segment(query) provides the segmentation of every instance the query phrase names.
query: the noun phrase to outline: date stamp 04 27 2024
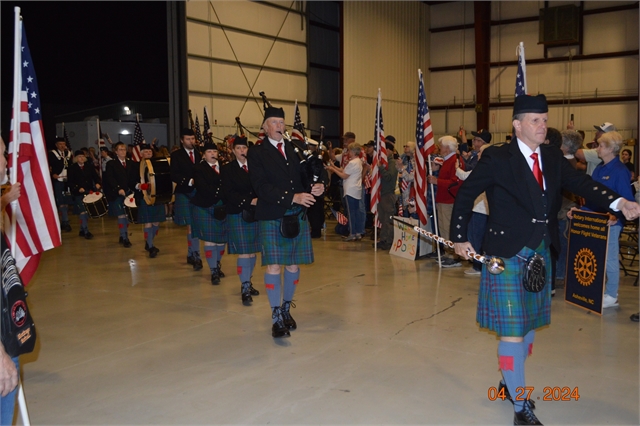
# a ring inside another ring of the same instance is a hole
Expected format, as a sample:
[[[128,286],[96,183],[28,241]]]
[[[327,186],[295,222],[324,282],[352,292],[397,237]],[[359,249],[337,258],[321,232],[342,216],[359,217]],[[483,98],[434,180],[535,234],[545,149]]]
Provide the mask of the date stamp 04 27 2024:
[[[557,387],[544,387],[542,399],[540,396],[536,397],[537,400],[550,401],[565,401],[578,400],[580,396],[579,394],[578,387],[572,389],[568,387]],[[496,387],[488,387],[488,399],[493,402],[497,399],[505,400],[511,398],[506,393],[506,387],[502,387],[499,391]],[[515,401],[523,401],[531,399],[535,387],[518,387],[516,390]]]

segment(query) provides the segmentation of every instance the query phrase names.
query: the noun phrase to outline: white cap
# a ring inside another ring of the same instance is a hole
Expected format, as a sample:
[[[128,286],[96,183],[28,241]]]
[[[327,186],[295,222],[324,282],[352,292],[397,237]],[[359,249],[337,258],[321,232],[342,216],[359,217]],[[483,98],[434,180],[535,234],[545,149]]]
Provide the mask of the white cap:
[[[604,132],[602,133],[607,133],[612,131],[616,131],[617,130],[615,126],[611,123],[610,122],[606,122],[599,126],[594,126],[595,129]]]

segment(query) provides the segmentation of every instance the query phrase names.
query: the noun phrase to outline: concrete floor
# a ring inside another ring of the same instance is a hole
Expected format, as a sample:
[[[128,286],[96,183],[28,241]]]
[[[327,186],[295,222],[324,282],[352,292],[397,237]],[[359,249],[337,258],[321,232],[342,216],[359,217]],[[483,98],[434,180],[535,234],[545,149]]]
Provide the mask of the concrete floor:
[[[95,238],[89,242],[77,236],[77,221],[72,232],[63,235],[63,246],[44,255],[38,273],[29,288],[29,304],[39,332],[36,352],[22,357],[24,387],[32,424],[512,424],[512,404],[488,399],[488,389],[498,385],[497,338],[474,323],[479,278],[464,276],[462,268],[439,270],[434,260],[407,261],[372,249],[370,240],[346,244],[330,231],[324,239],[314,240],[315,264],[303,266],[292,314],[299,324],[290,338],[273,340],[270,333],[271,315],[263,285],[264,268],[257,267],[252,281],[261,292],[250,308],[241,304],[234,256],[224,256],[222,263],[227,276],[219,286],[211,286],[207,269],[195,273],[186,263],[186,229],[164,222],[155,243],[162,250],[156,259],[147,258],[140,226],[131,227],[133,248],[125,249],[118,245],[117,225],[111,217],[89,221]],[[628,316],[638,310],[638,287],[632,287],[633,278],[621,279],[619,308],[609,310],[601,317],[565,303],[560,293],[552,302],[552,325],[538,332],[533,355],[527,362],[527,385],[533,387],[540,421],[551,424],[639,424],[639,327]],[[579,400],[543,402],[543,387],[566,387],[579,389]]]

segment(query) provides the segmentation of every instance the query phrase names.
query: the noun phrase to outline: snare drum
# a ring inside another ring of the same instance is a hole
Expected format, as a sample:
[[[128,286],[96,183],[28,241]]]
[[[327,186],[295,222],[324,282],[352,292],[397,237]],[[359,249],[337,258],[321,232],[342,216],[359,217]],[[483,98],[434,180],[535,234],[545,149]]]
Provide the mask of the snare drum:
[[[106,199],[102,193],[96,192],[92,192],[83,197],[83,203],[88,214],[92,218],[99,218],[107,214],[108,209],[107,206]]]
[[[124,208],[128,221],[133,224],[138,224],[138,208],[133,194],[126,196],[124,202]]]
[[[174,201],[173,193],[174,185],[171,180],[170,171],[170,158],[151,158],[140,162],[140,177],[142,182],[149,183],[149,188],[142,191],[146,205],[157,205],[169,203]]]

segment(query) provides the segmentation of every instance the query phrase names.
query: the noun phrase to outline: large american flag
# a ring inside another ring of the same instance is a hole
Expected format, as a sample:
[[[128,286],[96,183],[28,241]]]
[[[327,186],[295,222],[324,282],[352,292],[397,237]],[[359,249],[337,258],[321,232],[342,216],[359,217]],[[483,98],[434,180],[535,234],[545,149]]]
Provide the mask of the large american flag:
[[[145,141],[139,124],[138,117],[136,117],[136,121],[135,126],[133,139],[132,158],[133,161],[140,162],[141,158],[141,154],[140,147],[141,144],[145,143]]]
[[[194,130],[195,136],[197,142],[202,144],[203,142],[203,140],[200,128],[199,121],[197,114],[196,115],[194,126]]]
[[[295,103],[294,116],[294,122],[291,137],[292,139],[296,139],[301,141],[306,142],[304,136],[304,125],[302,122],[299,108],[296,99]]]
[[[416,163],[416,169],[414,175],[414,180],[416,196],[416,208],[421,225],[426,224],[428,220],[426,195],[427,191],[427,168],[429,156],[435,149],[435,145],[429,111],[426,98],[422,73],[419,69],[419,86],[416,131],[417,150],[415,155]]]
[[[518,60],[518,66],[516,78],[515,91],[515,97],[522,95],[527,95],[526,69],[525,54],[524,49],[524,45],[521,41],[517,48]]]
[[[374,147],[375,151],[373,157],[371,171],[371,211],[375,216],[375,226],[382,227],[378,216],[378,205],[381,195],[381,183],[378,166],[388,167],[388,163],[386,151],[381,104],[381,94],[379,88],[376,108],[375,131],[374,139],[375,143]]]
[[[29,282],[37,268],[42,252],[61,245],[60,226],[49,169],[42,122],[42,115],[35,71],[26,38],[24,26],[20,20],[18,34],[21,34],[21,40],[16,38],[15,42],[21,49],[20,61],[21,73],[15,76],[15,87],[20,92],[13,95],[20,97],[20,111],[13,111],[9,148],[10,156],[9,164],[18,171],[16,181],[21,184],[21,196],[6,209],[10,221],[15,217],[15,226],[8,227],[7,235],[11,245],[15,236],[16,248],[12,250],[23,281],[25,285]],[[18,154],[14,159],[14,152]]]
[[[203,122],[203,132],[204,130],[203,141],[204,143],[211,142],[209,134],[210,126],[210,122],[209,120],[206,106],[205,105],[203,115],[204,113]]]

